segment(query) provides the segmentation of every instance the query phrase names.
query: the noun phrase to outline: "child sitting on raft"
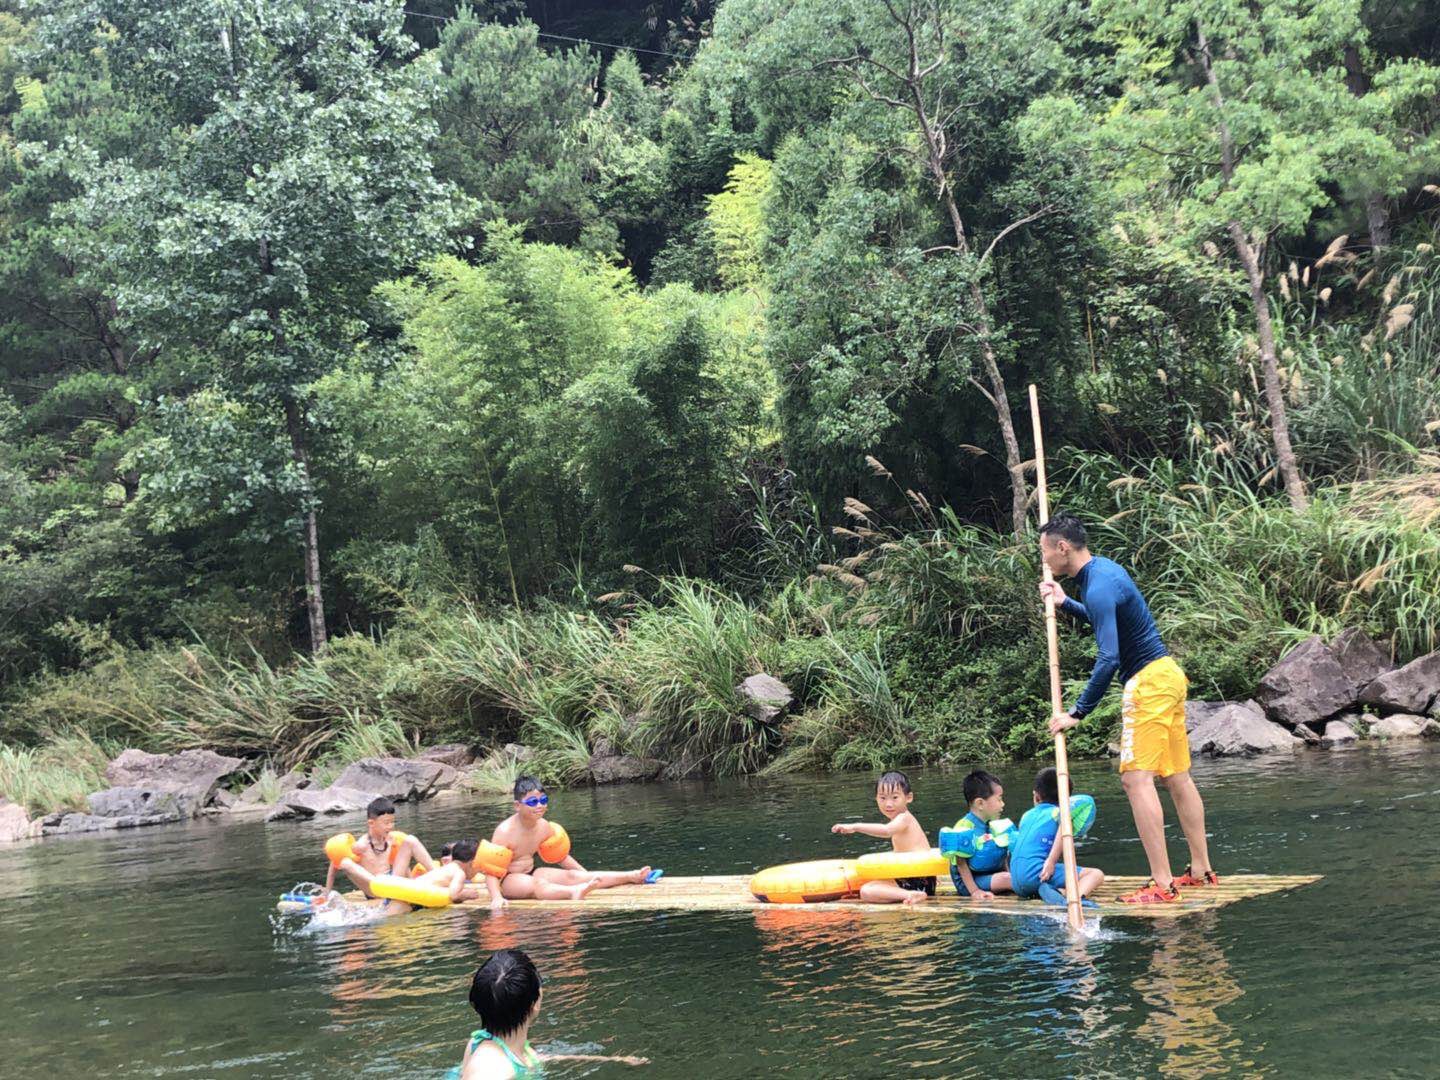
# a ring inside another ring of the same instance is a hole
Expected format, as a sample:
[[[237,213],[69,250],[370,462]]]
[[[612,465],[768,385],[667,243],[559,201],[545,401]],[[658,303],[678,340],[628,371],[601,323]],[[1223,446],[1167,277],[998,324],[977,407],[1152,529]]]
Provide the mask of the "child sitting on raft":
[[[906,853],[929,852],[931,847],[923,829],[909,809],[913,795],[908,777],[902,772],[892,771],[882,775],[877,783],[875,799],[879,810],[888,820],[882,824],[858,823],[838,823],[832,826],[832,833],[843,835],[860,834],[890,840],[894,851]],[[873,903],[903,903],[909,905],[923,902],[936,894],[936,877],[864,881],[859,894],[862,901]]]
[[[955,825],[949,837],[942,829],[941,850],[952,858],[950,875],[958,895],[977,901],[993,900],[996,892],[1011,891],[1011,878],[1006,869],[1009,839],[1003,847],[992,833],[991,822],[999,823],[1004,808],[1003,788],[998,778],[983,770],[974,770],[963,780],[963,792],[968,808],[967,812]]]
[[[1058,780],[1055,768],[1047,768],[1040,771],[1035,780],[1033,796],[1034,805],[1020,820],[1017,836],[1010,846],[1010,872],[1011,886],[1016,895],[1023,898],[1039,897],[1047,903],[1062,906],[1066,904],[1064,867],[1058,864],[1061,857]],[[1104,873],[1098,868],[1076,867],[1079,892],[1084,906],[1095,907],[1094,902],[1086,899],[1104,880]]]
[[[482,1027],[473,1032],[467,1044],[462,1065],[450,1074],[457,1080],[508,1080],[539,1075],[543,1061],[588,1061],[643,1065],[649,1063],[646,1058],[593,1055],[542,1055],[528,1042],[528,1032],[538,1014],[542,998],[541,979],[535,966],[527,954],[517,949],[504,949],[493,954],[474,974],[469,993],[469,1001],[481,1020]]]
[[[325,883],[326,894],[332,889],[337,871],[343,871],[367,897],[371,897],[370,884],[377,877],[387,874],[408,875],[412,860],[419,863],[428,872],[436,868],[435,862],[418,838],[394,831],[395,806],[390,800],[382,797],[374,800],[367,806],[367,833],[345,851],[326,845],[330,863]]]
[[[593,890],[628,884],[643,884],[658,878],[660,872],[648,866],[625,872],[587,871],[570,853],[569,838],[558,824],[546,820],[549,798],[542,784],[531,776],[518,777],[513,788],[514,813],[497,826],[488,845],[483,845],[479,858],[492,908],[502,909],[510,899],[581,900]],[[557,865],[536,867],[536,855]]]

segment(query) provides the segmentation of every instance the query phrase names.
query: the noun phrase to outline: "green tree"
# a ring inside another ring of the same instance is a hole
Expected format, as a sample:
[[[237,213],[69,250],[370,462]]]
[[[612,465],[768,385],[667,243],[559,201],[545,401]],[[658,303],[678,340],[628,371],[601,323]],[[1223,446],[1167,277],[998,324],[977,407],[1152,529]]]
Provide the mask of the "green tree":
[[[194,459],[182,442],[159,447],[143,486],[147,499],[171,503],[177,522],[215,511],[251,512],[249,500],[228,498],[252,481],[290,492],[287,526],[301,541],[310,644],[318,652],[326,642],[319,517],[311,454],[319,420],[316,382],[337,366],[365,325],[365,306],[373,287],[437,245],[448,222],[449,193],[432,175],[428,149],[435,132],[425,113],[435,73],[428,63],[396,64],[415,48],[401,31],[401,3],[356,4],[347,0],[266,0],[241,6],[221,0],[75,0],[62,6],[47,28],[56,47],[76,54],[103,48],[116,84],[172,123],[157,164],[106,157],[98,146],[72,145],[62,155],[83,181],[83,191],[66,205],[63,217],[74,226],[68,247],[84,262],[87,280],[115,300],[124,325],[149,346],[163,348],[201,369],[234,423],[262,417],[282,431],[289,461],[278,483],[269,454],[237,460]],[[274,446],[265,432],[229,446]]]

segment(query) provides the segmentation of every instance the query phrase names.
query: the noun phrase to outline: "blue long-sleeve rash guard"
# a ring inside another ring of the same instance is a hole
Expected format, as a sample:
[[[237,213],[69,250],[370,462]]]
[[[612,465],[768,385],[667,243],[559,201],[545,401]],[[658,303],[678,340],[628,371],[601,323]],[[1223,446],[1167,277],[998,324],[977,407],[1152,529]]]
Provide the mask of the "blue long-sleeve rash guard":
[[[1093,556],[1075,578],[1081,597],[1080,602],[1067,597],[1061,609],[1092,625],[1097,642],[1098,654],[1089,681],[1070,713],[1078,718],[1086,715],[1098,705],[1117,671],[1124,682],[1150,663],[1168,654],[1144,598],[1126,571],[1112,560]]]

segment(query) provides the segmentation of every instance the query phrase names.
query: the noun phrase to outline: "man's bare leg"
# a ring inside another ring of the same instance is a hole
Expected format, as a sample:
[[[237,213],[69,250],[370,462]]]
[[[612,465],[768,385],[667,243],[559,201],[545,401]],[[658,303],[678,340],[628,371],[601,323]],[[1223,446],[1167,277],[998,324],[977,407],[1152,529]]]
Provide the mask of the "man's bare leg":
[[[511,874],[504,878],[501,884],[502,895],[509,899],[566,900],[581,900],[599,884],[594,879],[588,878],[576,884],[562,885],[531,874]]]
[[[579,871],[555,867],[538,867],[531,873],[534,878],[554,884],[574,885],[590,881],[596,881],[595,888],[606,889],[628,884],[643,884],[652,869],[648,865],[635,870],[620,872],[596,871]]]
[[[1189,846],[1191,872],[1198,877],[1213,869],[1209,860],[1203,800],[1188,770],[1173,775],[1163,780],[1172,798],[1183,833]]]
[[[1130,770],[1121,774],[1121,781],[1130,802],[1137,829],[1150,867],[1151,877],[1163,888],[1170,888],[1173,882],[1164,833],[1164,821],[1163,808],[1155,787],[1155,774],[1147,770]]]

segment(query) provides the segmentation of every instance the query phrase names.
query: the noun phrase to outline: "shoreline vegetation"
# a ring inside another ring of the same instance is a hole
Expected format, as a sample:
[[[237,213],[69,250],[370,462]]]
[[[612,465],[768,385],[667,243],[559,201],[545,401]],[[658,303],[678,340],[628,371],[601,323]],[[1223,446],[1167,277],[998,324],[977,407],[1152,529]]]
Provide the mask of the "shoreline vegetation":
[[[410,18],[400,0],[58,1],[0,17],[0,666],[0,796],[39,812],[80,808],[118,751],[208,749],[246,761],[236,780],[274,786],[302,767],[322,786],[348,763],[437,743],[528,747],[549,783],[584,783],[597,757],[639,762],[655,776],[854,769],[1034,756],[1048,746],[1048,701],[1022,388],[1040,387],[1054,508],[1082,516],[1096,550],[1130,569],[1200,701],[1243,699],[1290,646],[1356,627],[1402,664],[1440,647],[1440,53],[1429,10],[1321,0],[1295,5],[1213,4],[1203,26],[1161,4],[876,4],[867,0],[712,0],[674,5],[476,3]],[[1104,754],[1120,702],[1116,693],[1070,740],[1077,757]],[[1064,631],[1061,657],[1072,693],[1094,656],[1088,634]],[[785,685],[783,710],[736,690],[760,674]]]

